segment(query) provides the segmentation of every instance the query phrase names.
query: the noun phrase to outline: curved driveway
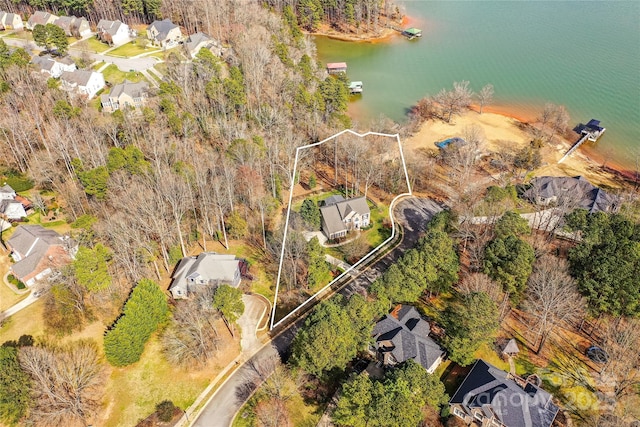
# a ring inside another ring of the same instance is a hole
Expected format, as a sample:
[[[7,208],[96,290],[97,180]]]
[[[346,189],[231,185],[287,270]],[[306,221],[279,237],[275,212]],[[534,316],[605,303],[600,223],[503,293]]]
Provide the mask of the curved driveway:
[[[192,425],[199,427],[229,427],[234,416],[248,398],[254,389],[272,372],[278,358],[284,361],[288,358],[290,345],[298,329],[304,322],[303,316],[277,336],[234,372],[229,377],[226,382],[220,386]],[[362,287],[366,288],[407,250],[414,247],[421,234],[426,230],[426,223],[443,208],[433,200],[411,197],[401,201],[395,209],[395,219],[403,226],[404,232],[403,239],[397,247],[375,263],[361,275],[343,288],[340,292],[345,295],[350,295]]]

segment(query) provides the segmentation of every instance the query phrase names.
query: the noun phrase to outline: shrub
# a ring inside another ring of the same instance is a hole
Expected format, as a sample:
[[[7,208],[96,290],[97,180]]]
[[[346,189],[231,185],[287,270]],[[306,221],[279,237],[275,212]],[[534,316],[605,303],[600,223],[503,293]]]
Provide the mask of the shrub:
[[[156,413],[160,421],[164,422],[168,422],[172,420],[176,411],[177,407],[173,403],[172,401],[168,400],[164,400],[156,405]]]

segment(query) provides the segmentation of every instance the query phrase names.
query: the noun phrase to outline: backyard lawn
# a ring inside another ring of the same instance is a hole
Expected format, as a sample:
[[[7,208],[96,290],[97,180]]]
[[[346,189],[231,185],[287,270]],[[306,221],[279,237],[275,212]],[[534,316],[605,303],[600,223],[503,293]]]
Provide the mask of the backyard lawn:
[[[105,81],[113,85],[121,83],[126,79],[132,82],[138,82],[146,79],[144,77],[141,72],[131,71],[125,72],[120,70],[115,64],[111,64],[106,68],[102,71]]]
[[[130,57],[149,52],[160,51],[153,47],[143,47],[133,42],[129,42],[107,53],[107,55],[113,56],[126,57]]]
[[[99,53],[109,50],[110,46],[98,40],[97,38],[91,37],[75,45],[74,47],[92,52]]]
[[[8,38],[12,38],[28,40],[33,41],[32,33],[29,31],[14,31],[14,32],[6,36]]]
[[[7,319],[2,327],[0,327],[0,344],[10,340],[16,340],[22,335],[32,335],[34,338],[39,337],[44,338],[44,324],[43,319],[44,301],[40,299]]]

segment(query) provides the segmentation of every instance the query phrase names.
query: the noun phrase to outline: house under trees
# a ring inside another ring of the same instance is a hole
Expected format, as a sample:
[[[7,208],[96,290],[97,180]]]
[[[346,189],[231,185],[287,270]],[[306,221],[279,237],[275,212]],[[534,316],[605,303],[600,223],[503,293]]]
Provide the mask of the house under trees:
[[[234,255],[220,254],[209,252],[203,252],[197,256],[193,256],[184,258],[179,262],[172,276],[172,280],[169,290],[175,299],[187,298],[189,294],[209,286],[218,286],[224,284],[234,287],[238,287],[241,281],[241,273],[244,263]]]
[[[323,205],[320,209],[322,220],[322,230],[329,240],[345,237],[349,231],[356,230],[366,227],[370,224],[370,209],[364,196],[348,199],[338,195],[328,197],[325,201]]]

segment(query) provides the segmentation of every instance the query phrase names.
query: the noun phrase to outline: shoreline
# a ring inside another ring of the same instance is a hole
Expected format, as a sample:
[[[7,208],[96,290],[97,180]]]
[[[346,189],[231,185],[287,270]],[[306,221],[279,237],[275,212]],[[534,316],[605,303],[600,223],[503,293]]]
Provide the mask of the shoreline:
[[[531,135],[523,129],[523,125],[529,125],[532,121],[519,112],[511,110],[505,111],[500,108],[483,107],[483,113],[479,114],[477,106],[472,106],[468,111],[452,119],[452,124],[441,121],[428,121],[421,124],[419,130],[405,140],[404,144],[408,151],[427,149],[436,150],[435,142],[461,135],[467,126],[477,126],[481,128],[485,140],[480,147],[483,156],[506,148],[517,149],[524,147],[531,141]],[[595,185],[620,188],[634,184],[635,172],[624,168],[612,161],[607,161],[582,148],[574,153],[562,163],[557,162],[574,143],[562,137],[556,137],[556,141],[546,145],[541,149],[542,165],[532,172],[537,176],[584,176]]]
[[[367,33],[365,32],[359,35],[351,33],[342,33],[332,29],[328,24],[321,25],[318,31],[311,32],[303,31],[304,35],[326,37],[333,40],[337,40],[346,42],[363,43],[378,43],[387,41],[396,35],[400,35],[400,33],[386,25],[398,25],[404,27],[411,18],[405,15],[400,22],[385,18],[385,24],[381,26],[381,29],[379,33]]]

